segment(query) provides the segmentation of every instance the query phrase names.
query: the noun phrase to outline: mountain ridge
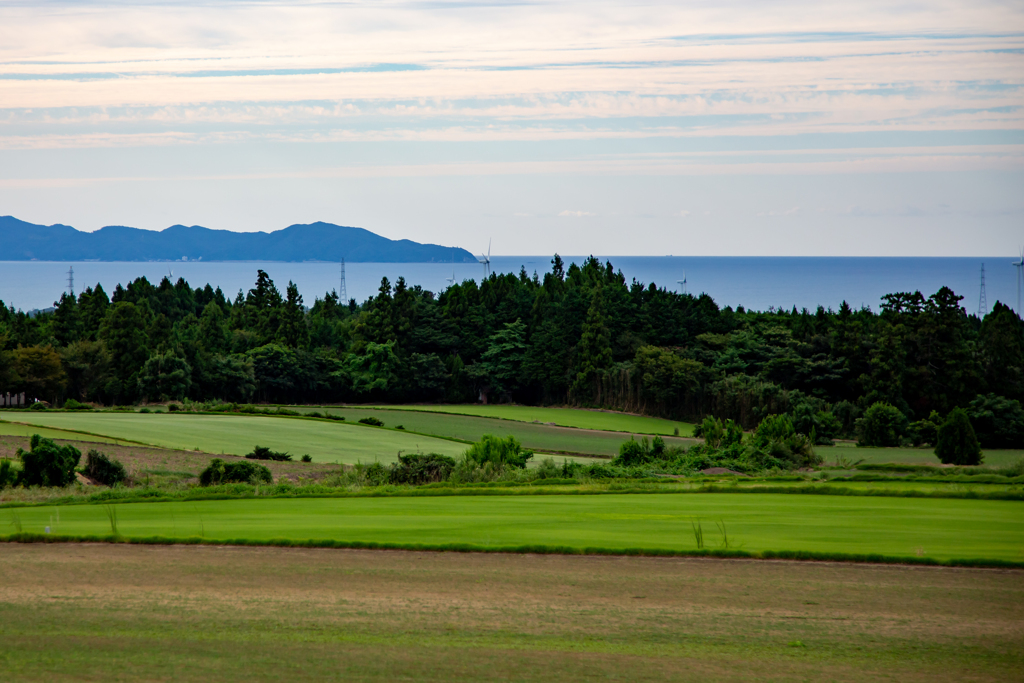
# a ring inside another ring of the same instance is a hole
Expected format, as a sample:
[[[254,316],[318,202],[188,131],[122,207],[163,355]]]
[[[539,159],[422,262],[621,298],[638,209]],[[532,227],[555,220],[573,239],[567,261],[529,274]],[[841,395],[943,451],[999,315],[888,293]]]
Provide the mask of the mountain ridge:
[[[154,231],[119,225],[105,226],[93,232],[85,232],[60,223],[47,226],[30,223],[11,216],[0,216],[0,260],[17,261],[58,261],[81,260],[118,261],[276,261],[280,262],[333,261],[398,263],[429,262],[476,262],[474,255],[462,248],[420,243],[408,239],[392,240],[362,228],[338,225],[321,221],[305,224],[294,224],[276,231],[243,233],[177,224],[159,231]]]

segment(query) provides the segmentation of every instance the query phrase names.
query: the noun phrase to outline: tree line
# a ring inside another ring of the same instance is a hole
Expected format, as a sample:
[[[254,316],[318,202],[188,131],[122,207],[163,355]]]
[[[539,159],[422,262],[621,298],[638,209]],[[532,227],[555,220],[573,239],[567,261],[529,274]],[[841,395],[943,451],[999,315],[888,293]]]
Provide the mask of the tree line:
[[[21,392],[58,405],[69,399],[108,405],[167,400],[294,403],[335,402],[513,402],[604,407],[688,420],[713,415],[751,429],[768,415],[790,413],[802,434],[852,435],[858,418],[875,402],[893,405],[911,424],[973,404],[996,415],[1016,413],[1024,396],[1024,326],[1018,314],[1000,302],[982,319],[963,310],[960,297],[945,286],[930,296],[902,291],[884,296],[878,309],[858,308],[750,311],[718,306],[709,295],[680,294],[652,283],[628,282],[620,271],[594,258],[567,267],[556,254],[546,274],[493,274],[481,282],[466,280],[437,293],[384,278],[377,293],[362,303],[341,301],[333,290],[308,306],[291,281],[283,293],[262,269],[252,289],[231,299],[209,285],[195,289],[182,279],[154,284],[141,277],[107,294],[99,284],[74,296],[64,293],[53,312],[31,315],[0,304],[0,391]]]

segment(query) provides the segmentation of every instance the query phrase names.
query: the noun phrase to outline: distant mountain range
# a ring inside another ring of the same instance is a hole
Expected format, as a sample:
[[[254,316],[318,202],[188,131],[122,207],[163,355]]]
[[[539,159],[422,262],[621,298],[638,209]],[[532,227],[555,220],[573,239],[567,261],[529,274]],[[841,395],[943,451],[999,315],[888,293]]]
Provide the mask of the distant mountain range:
[[[386,262],[473,262],[477,259],[465,249],[420,243],[408,240],[391,240],[364,229],[321,222],[292,225],[279,231],[241,233],[195,226],[174,225],[161,231],[153,231],[121,226],[106,226],[94,232],[84,232],[63,224],[46,226],[33,224],[8,216],[0,216],[0,261],[79,261],[88,260],[111,261],[278,261],[291,262],[314,261]]]

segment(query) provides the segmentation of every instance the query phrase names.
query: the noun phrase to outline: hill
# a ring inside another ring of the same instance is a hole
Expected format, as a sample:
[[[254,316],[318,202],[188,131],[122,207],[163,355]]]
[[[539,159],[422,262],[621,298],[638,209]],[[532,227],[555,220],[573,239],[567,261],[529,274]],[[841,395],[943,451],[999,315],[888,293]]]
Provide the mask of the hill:
[[[472,262],[476,260],[472,254],[464,249],[404,240],[390,240],[365,229],[322,222],[294,225],[272,232],[241,233],[195,226],[174,225],[159,232],[123,226],[106,226],[90,234],[60,223],[48,226],[29,223],[10,216],[0,216],[0,251],[3,260],[42,260],[161,261],[166,260],[243,261],[338,261],[342,259],[352,262],[451,262]]]

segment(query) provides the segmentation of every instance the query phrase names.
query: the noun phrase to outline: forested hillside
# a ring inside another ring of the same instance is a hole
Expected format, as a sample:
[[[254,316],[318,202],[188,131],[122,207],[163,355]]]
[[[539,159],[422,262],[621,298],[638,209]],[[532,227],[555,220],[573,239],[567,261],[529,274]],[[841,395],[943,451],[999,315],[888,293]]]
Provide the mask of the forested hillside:
[[[232,299],[219,290],[166,279],[155,285],[141,278],[108,294],[99,286],[61,299],[55,312],[34,317],[0,306],[0,392],[26,391],[28,395],[56,403],[69,399],[115,404],[174,399],[274,402],[505,402],[567,404],[607,407],[691,420],[709,414],[751,427],[767,414],[789,412],[807,433],[850,435],[857,417],[874,402],[890,402],[910,422],[944,414],[958,406],[999,415],[1019,414],[1024,391],[1024,325],[1013,311],[1000,303],[982,320],[964,313],[960,297],[945,287],[927,298],[918,292],[886,295],[879,309],[753,312],[719,308],[709,296],[680,295],[652,284],[626,283],[622,274],[594,259],[567,269],[556,255],[547,274],[492,275],[481,284],[469,280],[438,294],[384,279],[377,295],[360,304],[326,293],[309,307],[291,282],[282,294],[266,272],[259,271],[253,289]]]

